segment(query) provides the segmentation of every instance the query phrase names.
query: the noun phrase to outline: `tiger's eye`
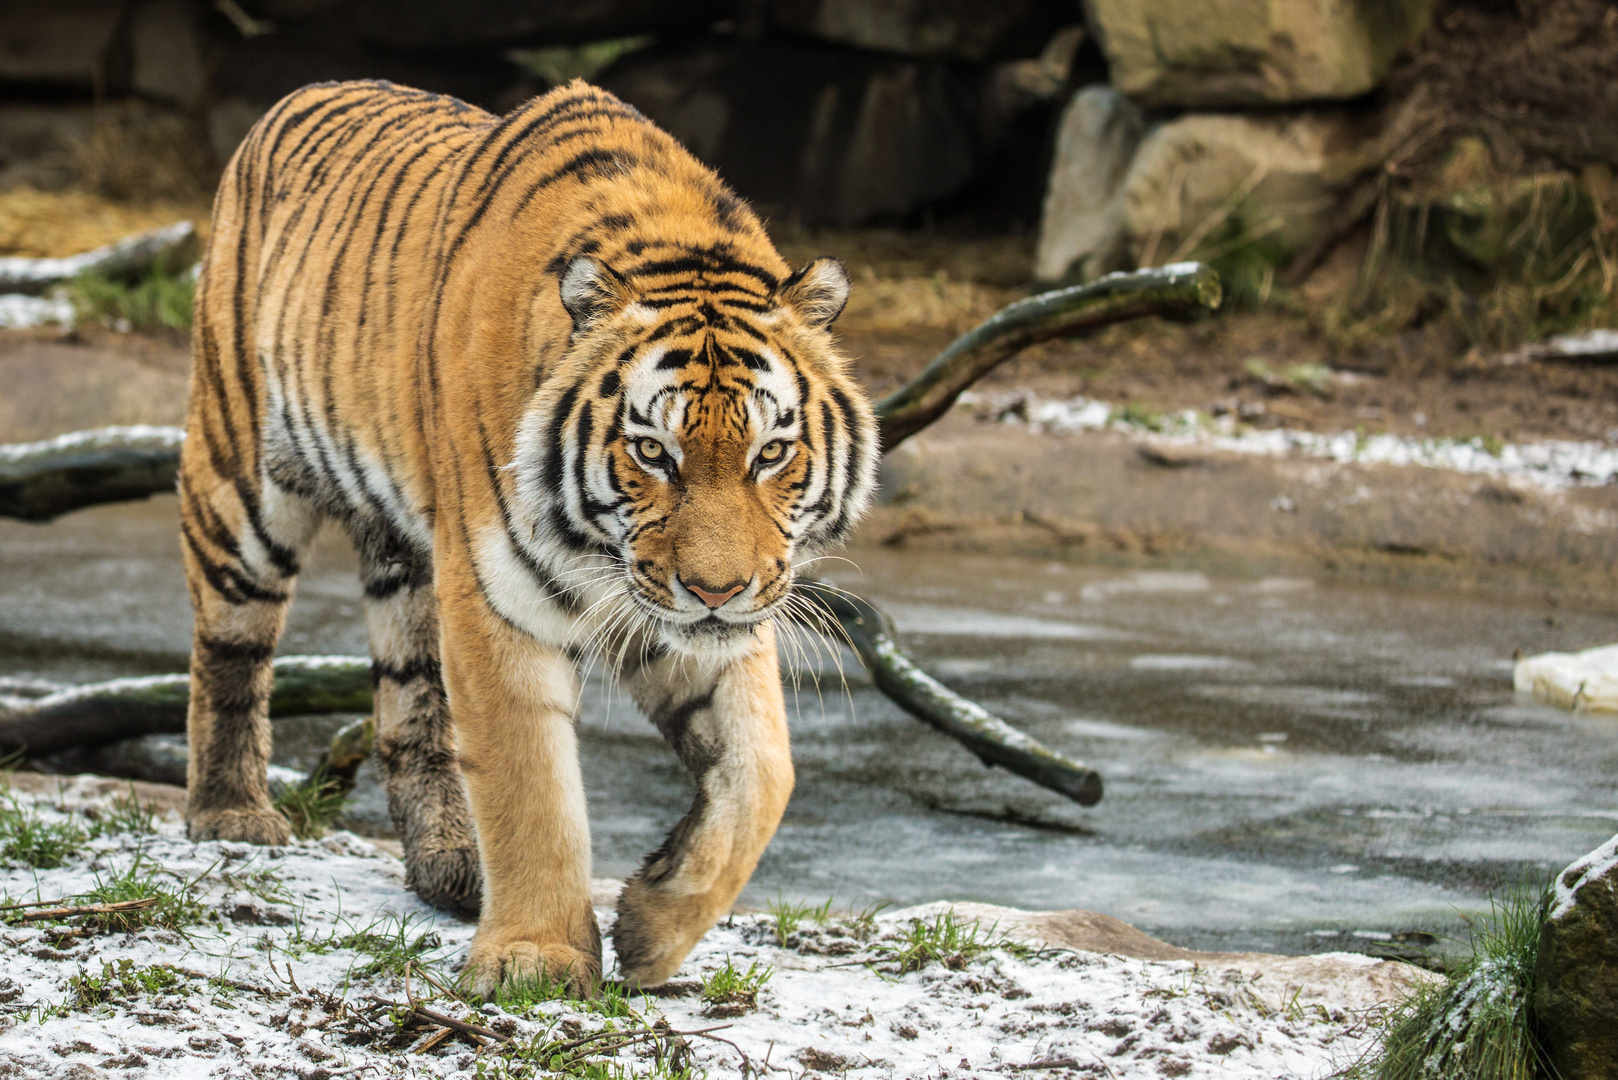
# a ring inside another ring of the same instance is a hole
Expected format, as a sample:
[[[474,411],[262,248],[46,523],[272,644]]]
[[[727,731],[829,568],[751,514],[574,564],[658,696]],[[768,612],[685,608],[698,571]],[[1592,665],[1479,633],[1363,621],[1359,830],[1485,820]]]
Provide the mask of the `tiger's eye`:
[[[787,448],[786,442],[782,440],[773,440],[763,445],[758,454],[758,461],[765,463],[772,463],[781,459]]]
[[[657,439],[646,437],[638,440],[637,449],[641,457],[648,462],[659,461],[665,454],[665,448]]]

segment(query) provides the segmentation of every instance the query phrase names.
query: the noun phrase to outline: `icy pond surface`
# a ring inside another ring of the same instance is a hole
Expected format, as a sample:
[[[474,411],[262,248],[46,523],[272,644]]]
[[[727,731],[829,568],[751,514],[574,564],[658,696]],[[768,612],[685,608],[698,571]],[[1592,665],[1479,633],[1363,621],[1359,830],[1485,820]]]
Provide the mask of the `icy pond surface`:
[[[872,689],[850,653],[842,655],[846,686],[826,653],[788,689],[799,779],[792,804],[743,901],[759,906],[779,894],[852,906],[880,898],[904,905],[940,899],[979,900],[1026,908],[1086,908],[1113,914],[1180,945],[1298,952],[1361,947],[1409,931],[1459,933],[1458,912],[1486,907],[1490,887],[1559,868],[1618,832],[1618,718],[1568,714],[1515,698],[1510,684],[1512,651],[1571,650],[1618,640],[1618,618],[1557,610],[1544,601],[1325,586],[1302,579],[1217,579],[1193,572],[1140,572],[1035,561],[865,550],[822,571],[889,608],[911,653],[945,682],[1103,773],[1108,789],[1100,806],[1086,810],[1002,771],[985,769],[961,747],[911,720]],[[183,669],[189,629],[172,498],[77,513],[46,527],[0,521],[0,674],[78,681]],[[593,682],[584,701],[584,754],[599,876],[627,875],[686,809],[690,788],[679,766],[633,705]],[[282,652],[362,652],[365,646],[353,559],[341,539],[324,538],[302,582]],[[330,720],[279,722],[278,761],[304,763]]]

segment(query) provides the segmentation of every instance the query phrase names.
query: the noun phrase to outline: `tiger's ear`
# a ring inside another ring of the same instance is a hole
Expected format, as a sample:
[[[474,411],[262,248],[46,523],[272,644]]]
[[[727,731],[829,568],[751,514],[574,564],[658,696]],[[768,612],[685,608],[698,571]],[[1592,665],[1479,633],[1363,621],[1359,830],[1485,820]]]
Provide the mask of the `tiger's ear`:
[[[794,309],[806,325],[823,328],[833,322],[843,310],[849,297],[850,280],[842,261],[832,257],[820,257],[790,276],[777,291],[776,301]]]
[[[560,298],[572,321],[575,333],[582,333],[598,322],[624,309],[634,300],[634,294],[628,282],[604,263],[590,256],[577,256],[570,262],[560,281]]]

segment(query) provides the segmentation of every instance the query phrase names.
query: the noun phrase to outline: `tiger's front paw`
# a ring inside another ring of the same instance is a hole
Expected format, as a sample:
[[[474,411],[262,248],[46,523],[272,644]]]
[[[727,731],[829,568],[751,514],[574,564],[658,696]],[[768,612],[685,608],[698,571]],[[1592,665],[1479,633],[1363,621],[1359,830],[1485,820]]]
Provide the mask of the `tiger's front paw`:
[[[660,893],[639,880],[631,880],[619,897],[612,936],[618,963],[618,976],[627,985],[650,987],[661,985],[672,977],[695,944],[712,924],[716,916],[702,904],[703,897],[670,897]]]
[[[474,846],[452,849],[405,851],[406,885],[424,901],[436,907],[468,915],[476,915],[480,909],[482,873],[478,849]]]
[[[462,982],[474,993],[485,998],[493,998],[502,986],[510,990],[547,984],[552,986],[566,982],[568,997],[585,998],[595,995],[600,975],[600,954],[591,954],[564,943],[517,938],[501,938],[480,933],[474,941],[461,975]]]
[[[233,841],[265,846],[280,846],[290,843],[291,835],[289,823],[283,815],[273,809],[261,810],[256,809],[240,810],[233,809],[205,811],[187,817],[188,837],[195,842],[214,840]]]

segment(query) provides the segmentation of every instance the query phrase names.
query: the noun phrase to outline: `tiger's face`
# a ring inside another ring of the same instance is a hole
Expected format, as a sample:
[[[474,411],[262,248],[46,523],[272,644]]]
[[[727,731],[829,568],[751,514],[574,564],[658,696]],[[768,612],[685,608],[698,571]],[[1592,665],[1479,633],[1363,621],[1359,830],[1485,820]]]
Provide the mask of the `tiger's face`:
[[[847,301],[848,281],[840,263],[822,258],[761,296],[735,286],[733,279],[720,286],[640,288],[593,259],[580,258],[564,274],[560,293],[576,327],[564,374],[538,393],[519,458],[519,473],[552,490],[539,527],[549,547],[578,564],[559,578],[595,605],[615,598],[668,648],[683,654],[713,658],[751,647],[754,626],[784,609],[794,578],[794,563],[844,539],[870,500],[878,452],[874,415],[825,330]]]

